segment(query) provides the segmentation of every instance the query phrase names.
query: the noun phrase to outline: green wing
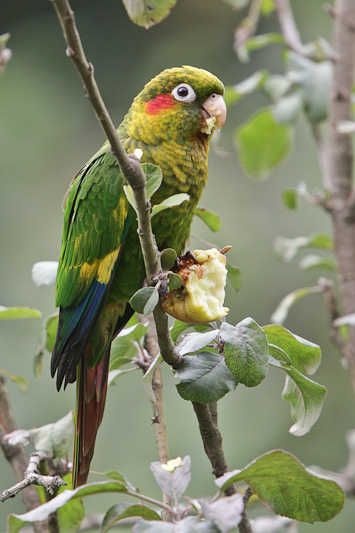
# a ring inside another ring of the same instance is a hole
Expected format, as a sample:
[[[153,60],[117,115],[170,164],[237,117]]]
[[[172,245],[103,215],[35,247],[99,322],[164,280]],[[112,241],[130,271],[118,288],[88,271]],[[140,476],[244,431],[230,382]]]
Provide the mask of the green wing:
[[[77,175],[71,187],[65,210],[62,247],[57,277],[56,292],[56,305],[64,308],[79,305],[94,280],[101,284],[106,286],[109,282],[121,248],[126,236],[132,215],[132,209],[127,201],[123,189],[124,179],[114,157],[110,152],[106,152],[91,160]]]

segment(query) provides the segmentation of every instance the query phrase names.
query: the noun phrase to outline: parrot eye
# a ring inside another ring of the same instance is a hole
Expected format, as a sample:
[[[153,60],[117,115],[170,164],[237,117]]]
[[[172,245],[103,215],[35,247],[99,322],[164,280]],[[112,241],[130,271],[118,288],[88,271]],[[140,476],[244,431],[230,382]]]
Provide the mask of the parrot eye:
[[[193,102],[196,98],[196,94],[192,87],[189,85],[185,83],[181,83],[181,84],[174,88],[171,94],[173,95],[176,100],[184,102],[189,103]]]

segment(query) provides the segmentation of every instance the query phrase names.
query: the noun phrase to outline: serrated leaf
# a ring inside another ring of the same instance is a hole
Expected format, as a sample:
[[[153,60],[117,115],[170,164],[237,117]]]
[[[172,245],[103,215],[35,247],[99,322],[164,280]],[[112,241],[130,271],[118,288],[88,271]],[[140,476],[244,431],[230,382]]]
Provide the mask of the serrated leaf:
[[[151,216],[152,218],[157,214],[164,210],[180,205],[181,203],[185,201],[189,201],[190,197],[188,194],[184,193],[178,193],[167,198],[160,203],[153,206]]]
[[[33,282],[38,286],[46,286],[55,285],[58,266],[58,261],[42,261],[34,264],[31,273]]]
[[[291,261],[300,249],[316,248],[328,251],[333,251],[334,247],[334,242],[330,236],[322,233],[318,233],[307,236],[303,236],[290,239],[279,235],[275,240],[274,246],[277,257],[281,260],[287,262]]]
[[[16,375],[2,368],[0,368],[0,374],[4,375],[8,378],[18,387],[22,394],[27,394],[29,387],[29,383],[28,379],[22,376]]]
[[[162,463],[158,461],[150,463],[150,468],[161,490],[171,498],[176,506],[189,484],[191,479],[191,457],[187,455],[182,460],[180,466],[178,466],[171,471],[162,468]]]
[[[267,337],[268,343],[277,346],[285,352],[290,359],[294,367],[305,375],[312,375],[318,368],[320,364],[322,355],[320,347],[318,345],[299,336],[294,334],[282,326],[277,324],[273,324],[262,327]]]
[[[180,343],[178,344],[177,349],[180,355],[184,355],[198,351],[205,347],[215,340],[218,334],[219,334],[219,330],[211,330],[203,333],[197,332],[192,332],[186,335]]]
[[[225,342],[224,350],[226,363],[234,378],[238,381],[249,387],[257,386],[266,377],[268,366],[268,344],[266,336],[261,327],[252,318],[246,318],[234,327],[225,322],[221,324],[220,331],[220,335]]]
[[[136,24],[145,28],[148,29],[161,21],[168,16],[172,8],[173,8],[177,0],[123,0],[123,3],[131,20]]]
[[[271,510],[277,514],[301,521],[311,523],[318,521],[326,522],[340,512],[344,504],[344,494],[340,487],[333,481],[317,475],[308,469],[293,455],[282,450],[273,450],[257,458],[243,469],[230,472],[219,478],[215,482],[222,493],[227,487],[236,482],[243,481],[249,484],[253,491]]]
[[[294,305],[298,301],[303,298],[309,295],[323,292],[322,287],[318,286],[309,287],[301,288],[295,290],[290,293],[283,298],[270,318],[271,322],[277,324],[283,324],[287,317],[290,310]]]
[[[202,403],[208,403],[216,401],[223,397],[227,393],[234,390],[237,384],[226,365],[223,357],[218,354],[211,352],[205,351],[184,358],[183,365],[176,371],[175,375],[180,381],[177,385],[177,389],[180,396],[186,400]]]
[[[110,481],[108,482],[98,482],[85,485],[73,490],[65,490],[49,501],[30,511],[20,515],[16,514],[10,514],[8,518],[9,533],[17,533],[23,526],[27,522],[33,523],[33,522],[46,520],[49,516],[67,503],[72,500],[78,499],[95,494],[116,493],[123,493],[127,490],[125,485],[120,482],[114,481]]]
[[[195,216],[197,216],[208,226],[210,230],[214,232],[218,232],[221,228],[222,223],[220,218],[217,214],[212,211],[205,208],[196,207],[194,212]]]
[[[336,263],[334,259],[330,258],[323,257],[314,254],[310,254],[303,257],[299,264],[300,268],[305,271],[309,271],[321,268],[332,272],[336,272]]]
[[[237,267],[234,266],[227,262],[226,264],[227,272],[227,279],[228,281],[231,285],[235,292],[239,292],[242,282],[242,274],[241,270]]]
[[[135,311],[141,314],[147,315],[151,313],[155,308],[158,303],[159,299],[159,293],[155,287],[144,287],[136,292],[132,297],[130,301],[130,304]]]
[[[284,159],[291,149],[293,140],[293,131],[289,126],[276,122],[273,117],[270,109],[262,109],[251,117],[246,123],[236,130],[234,138],[237,149],[239,154],[240,162],[244,170],[253,177],[260,179],[265,179],[276,166]]]
[[[124,503],[119,503],[109,509],[106,514],[103,520],[101,528],[101,533],[105,533],[111,529],[117,522],[123,519],[133,517],[139,517],[143,518],[147,520],[153,520],[160,521],[162,520],[158,513],[142,504],[138,505],[131,505]]]
[[[176,251],[174,249],[170,248],[165,248],[160,254],[160,260],[162,268],[163,271],[167,271],[171,270],[174,264],[177,257]]]
[[[31,318],[39,318],[43,315],[40,311],[32,308],[24,307],[10,307],[0,306],[0,320],[18,319]]]

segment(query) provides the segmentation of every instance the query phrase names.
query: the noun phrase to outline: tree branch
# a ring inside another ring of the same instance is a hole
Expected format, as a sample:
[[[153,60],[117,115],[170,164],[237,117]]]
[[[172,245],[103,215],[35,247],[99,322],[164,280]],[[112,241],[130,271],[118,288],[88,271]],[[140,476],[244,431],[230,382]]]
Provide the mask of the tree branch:
[[[332,14],[334,21],[334,33],[333,46],[335,54],[333,69],[330,98],[329,117],[330,126],[329,131],[327,168],[330,176],[323,180],[329,194],[329,205],[333,222],[335,250],[337,261],[337,272],[342,303],[342,309],[345,314],[355,313],[355,220],[354,193],[352,184],[353,166],[353,149],[351,136],[340,133],[338,129],[339,122],[345,120],[352,120],[351,97],[354,80],[355,62],[355,2],[351,0],[336,0]],[[355,396],[355,326],[349,327],[349,340],[342,352],[348,361],[354,394]]]
[[[4,439],[5,434],[9,433],[15,430],[16,428],[6,386],[6,380],[0,372],[0,445],[6,460],[10,463],[13,470],[18,481],[22,480],[23,476],[28,464],[28,461],[22,445],[18,444],[14,446],[8,445]],[[21,493],[25,507],[29,511],[37,507],[41,504],[36,488],[30,485],[26,490]],[[34,529],[36,533],[47,533],[51,530],[47,520],[34,523]]]
[[[67,0],[51,0],[53,4],[63,30],[64,38],[67,44],[67,54],[73,62],[82,80],[87,95],[94,109],[97,118],[111,146],[111,150],[116,158],[124,176],[132,187],[137,208],[138,222],[138,233],[142,250],[148,284],[154,284],[154,279],[161,268],[154,236],[151,229],[150,206],[147,200],[145,187],[146,179],[138,159],[131,155],[127,154],[123,147],[117,132],[102,98],[95,80],[93,65],[87,61],[78,30],[76,26],[74,14]],[[167,318],[159,304],[153,314],[156,322],[158,339],[163,359],[175,369],[182,365],[182,358],[175,348],[170,336]]]
[[[66,486],[66,483],[62,480],[60,476],[48,476],[39,474],[39,466],[40,462],[46,459],[46,453],[38,451],[31,454],[27,468],[24,474],[24,479],[19,482],[10,488],[3,491],[0,495],[0,502],[3,502],[10,498],[14,497],[22,490],[30,485],[36,485],[45,487],[48,492],[53,495],[55,489],[61,486]]]

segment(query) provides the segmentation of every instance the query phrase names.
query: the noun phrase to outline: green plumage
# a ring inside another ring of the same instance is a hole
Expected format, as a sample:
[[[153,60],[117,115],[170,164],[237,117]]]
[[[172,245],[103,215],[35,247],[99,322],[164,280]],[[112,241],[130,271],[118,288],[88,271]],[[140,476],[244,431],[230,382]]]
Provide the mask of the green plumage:
[[[132,314],[128,301],[142,285],[145,273],[137,232],[136,216],[123,191],[125,180],[107,143],[79,172],[72,182],[65,209],[62,247],[56,284],[56,303],[60,308],[60,317],[56,343],[52,358],[52,376],[57,372],[57,387],[78,380],[77,432],[74,465],[74,485],[85,483],[94,447],[96,433],[102,418],[106,394],[109,353],[111,342]],[[150,82],[136,98],[118,130],[119,135],[126,150],[132,153],[137,147],[143,151],[142,161],[159,165],[163,172],[163,183],[152,198],[152,204],[159,203],[171,195],[183,192],[190,194],[190,200],[157,214],[151,222],[159,250],[173,247],[178,254],[182,253],[189,235],[194,211],[206,182],[208,149],[211,134],[200,132],[207,118],[203,105],[210,95],[223,95],[223,85],[215,76],[203,70],[190,67],[165,70]],[[188,84],[195,96],[192,101],[181,100],[175,88],[182,84]]]

